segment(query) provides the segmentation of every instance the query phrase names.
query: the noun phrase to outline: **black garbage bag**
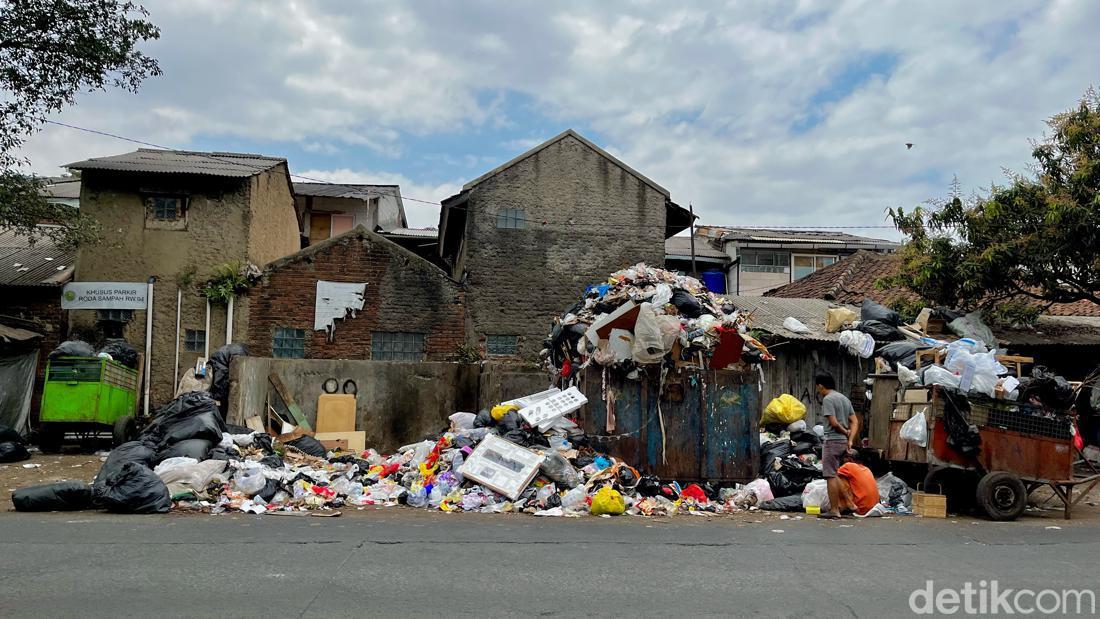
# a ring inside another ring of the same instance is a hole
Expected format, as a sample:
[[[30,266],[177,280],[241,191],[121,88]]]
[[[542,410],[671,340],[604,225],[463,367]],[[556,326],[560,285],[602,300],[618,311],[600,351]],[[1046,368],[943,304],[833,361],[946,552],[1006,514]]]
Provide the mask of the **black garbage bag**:
[[[280,488],[279,481],[272,479],[266,479],[264,488],[257,493],[264,501],[269,502],[271,501]]]
[[[327,450],[321,442],[310,436],[303,436],[299,438],[285,443],[309,455],[319,457],[323,457],[327,454]]]
[[[900,364],[910,369],[914,369],[916,365],[916,355],[917,351],[928,347],[924,345],[908,341],[898,341],[884,345],[877,354],[890,364],[892,368],[896,367],[896,364]]]
[[[211,380],[210,393],[213,398],[219,402],[219,409],[224,417],[228,407],[229,379],[229,368],[233,358],[240,356],[245,356],[249,354],[247,347],[241,343],[233,343],[223,346],[212,353],[206,367],[211,371]]]
[[[492,427],[495,423],[488,409],[482,409],[476,416],[473,424],[475,428],[488,427]]]
[[[97,485],[94,490],[95,500],[109,511],[120,513],[144,514],[151,513],[167,513],[171,507],[171,499],[167,487],[151,469],[135,462],[126,462],[118,472],[106,478],[102,486]]]
[[[8,426],[0,424],[0,442],[10,442],[25,443],[23,437],[14,429]]]
[[[792,445],[790,440],[782,439],[783,440],[772,441],[761,446],[760,450],[761,466],[762,471],[772,470],[773,462],[777,458],[781,459],[792,453]]]
[[[970,405],[966,397],[952,390],[943,389],[942,393],[944,397],[944,411],[943,418],[947,435],[947,445],[960,454],[966,456],[977,456],[980,450],[981,438],[978,428],[969,422]]]
[[[1026,402],[1033,398],[1037,398],[1047,408],[1062,412],[1066,411],[1073,405],[1075,397],[1074,389],[1065,378],[1050,371],[1044,366],[1038,365],[1033,367],[1031,379],[1019,387],[1019,401]]]
[[[187,439],[175,443],[168,447],[157,452],[156,460],[158,463],[172,457],[189,457],[201,461],[208,459],[208,455],[214,445],[211,441],[204,439]]]
[[[243,434],[251,434],[254,430],[248,427],[229,423],[225,423],[227,433],[236,435]]]
[[[156,411],[153,420],[140,435],[142,439],[162,447],[180,440],[203,437],[216,443],[220,441],[225,427],[224,420],[214,423],[209,416],[198,422],[188,421],[207,412],[219,417],[217,406],[210,394],[201,390],[182,394]],[[195,436],[187,436],[193,432]],[[171,435],[172,441],[168,440]]]
[[[517,411],[511,411],[505,413],[497,423],[498,433],[503,434],[510,432],[517,431],[522,429],[523,420]]]
[[[793,444],[791,452],[797,455],[811,454],[820,452],[822,440],[815,432],[807,430],[808,431],[798,431],[790,433],[790,439]]]
[[[870,335],[877,341],[889,341],[901,339],[902,337],[895,326],[889,324],[878,320],[868,320],[859,322],[858,330],[866,333]]]
[[[102,484],[106,478],[118,474],[126,463],[134,462],[147,468],[152,466],[156,457],[156,450],[142,441],[129,441],[113,449],[97,474],[95,480],[96,487]]]
[[[758,505],[758,509],[769,511],[792,512],[799,512],[803,511],[802,499],[801,494],[796,494],[777,498],[772,500],[763,502]]]
[[[661,481],[656,476],[650,475],[641,476],[635,489],[640,496],[649,497],[657,496],[660,492]]]
[[[901,316],[896,312],[870,299],[864,299],[861,305],[860,321],[878,321],[894,327],[901,326],[903,323]]]
[[[232,449],[218,446],[211,449],[207,452],[206,459],[211,460],[229,461],[232,458],[239,457],[239,453],[235,449],[231,451]]]
[[[59,346],[49,353],[48,358],[51,360],[63,357],[94,357],[96,353],[93,347],[88,343],[78,340],[70,340],[61,343]]]
[[[261,464],[270,468],[278,469],[284,467],[284,461],[280,456],[276,455],[268,455],[261,459],[260,462]],[[366,469],[361,469],[365,472]]]
[[[167,446],[183,440],[198,439],[204,439],[216,443],[221,441],[224,431],[224,421],[218,411],[208,411],[188,418],[182,419],[167,427],[162,442]]]
[[[22,442],[10,441],[0,442],[0,463],[6,463],[22,461],[32,457]]]
[[[12,492],[11,499],[16,510],[26,512],[59,511],[69,511],[89,509],[94,508],[92,486],[80,481],[62,481],[54,483],[34,486],[18,489]]]
[[[801,494],[806,485],[812,480],[820,477],[821,473],[813,466],[802,462],[796,458],[787,458],[782,461],[779,470],[771,470],[766,473],[765,477],[772,489],[774,496],[781,497],[793,494]]]
[[[270,455],[275,454],[272,437],[266,433],[256,433],[253,438],[253,446],[260,448],[266,455]]]
[[[683,316],[690,318],[697,318],[701,316],[703,312],[702,306],[695,297],[685,290],[681,289],[675,289],[671,298],[671,302]]]
[[[124,339],[114,338],[106,341],[103,347],[100,348],[99,352],[108,354],[116,361],[129,368],[136,369],[138,365],[138,352],[129,344]]]

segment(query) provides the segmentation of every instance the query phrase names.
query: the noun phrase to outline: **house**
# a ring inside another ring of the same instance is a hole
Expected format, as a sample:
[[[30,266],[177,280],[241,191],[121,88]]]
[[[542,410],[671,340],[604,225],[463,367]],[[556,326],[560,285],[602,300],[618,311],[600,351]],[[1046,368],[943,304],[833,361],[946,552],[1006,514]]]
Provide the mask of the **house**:
[[[321,359],[367,359],[401,361],[448,361],[456,359],[466,341],[465,290],[438,267],[361,225],[265,265],[261,280],[249,291],[250,307],[247,342],[251,353],[258,356]]]
[[[692,239],[688,236],[674,236],[665,240],[665,268],[674,271],[702,278],[711,291],[720,294],[725,294],[727,290],[726,282],[728,271],[732,261],[729,255],[712,245],[703,238],[696,237],[694,247],[694,273],[692,261],[693,256]]]
[[[1097,366],[1100,355],[1100,305],[1087,301],[1046,305],[1034,328],[993,328],[995,336],[1014,353],[1029,356],[1073,380],[1082,379]],[[866,298],[888,306],[921,304],[920,296],[905,288],[882,286],[879,282],[900,274],[901,255],[861,251],[793,283],[767,291],[764,296],[771,298],[804,299],[819,299],[834,303],[858,305]]]
[[[295,205],[302,233],[302,248],[344,233],[360,225],[371,231],[387,231],[406,228],[407,222],[399,186],[392,185],[345,184],[313,182],[293,182]]]
[[[45,184],[40,191],[40,195],[46,198],[47,202],[53,204],[69,206],[79,209],[79,203],[81,182],[79,176],[63,176],[59,177],[50,177],[45,179]]]
[[[80,209],[102,225],[102,242],[79,249],[74,277],[74,282],[154,282],[151,351],[148,360],[152,401],[161,403],[171,398],[180,374],[235,335],[248,333],[248,296],[241,296],[232,306],[211,305],[196,290],[197,284],[210,278],[220,264],[232,269],[249,264],[261,265],[300,249],[298,221],[286,159],[251,154],[143,149],[134,152],[76,162],[65,167],[81,171]],[[146,346],[146,311],[125,309],[71,310],[71,327],[94,338],[118,334],[140,350]]]
[[[47,355],[67,336],[67,314],[60,306],[62,287],[73,278],[76,252],[59,246],[47,236],[41,235],[31,238],[10,230],[0,230],[0,326],[32,332],[39,337],[24,338],[26,345],[34,345],[37,349],[34,397],[31,407],[32,418],[36,417]],[[49,226],[38,226],[44,232]]]
[[[640,262],[659,265],[665,260],[665,240],[690,226],[689,212],[671,201],[669,191],[572,130],[567,130],[464,185],[460,193],[443,200],[439,229],[439,255],[455,280],[467,283],[467,305],[475,341],[488,356],[532,359],[539,353],[553,318],[578,300],[587,285],[604,280],[610,272]]]
[[[713,226],[696,226],[696,233],[705,243],[729,256],[731,266],[727,275],[727,288],[731,294],[758,296],[768,290],[799,280],[808,275],[860,250],[881,253],[895,252],[900,244],[887,240],[864,237],[833,231],[801,230],[775,230]]]

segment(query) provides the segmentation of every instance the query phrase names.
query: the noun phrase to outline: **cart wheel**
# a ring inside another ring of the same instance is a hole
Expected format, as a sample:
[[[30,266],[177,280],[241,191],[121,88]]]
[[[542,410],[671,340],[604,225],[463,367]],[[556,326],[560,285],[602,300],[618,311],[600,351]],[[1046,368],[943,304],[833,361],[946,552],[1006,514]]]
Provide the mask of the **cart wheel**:
[[[114,424],[112,434],[113,446],[117,447],[126,442],[132,440],[136,433],[136,422],[133,416],[126,415],[118,418]]]
[[[38,434],[38,445],[40,450],[45,453],[56,453],[60,452],[63,444],[65,434],[62,428],[57,427],[51,423],[43,423],[40,428]]]
[[[997,521],[1007,521],[1014,520],[1020,516],[1026,508],[1027,494],[1026,488],[1018,476],[1008,472],[1000,471],[995,471],[987,474],[980,480],[977,488],[976,497],[979,504],[991,519]]]

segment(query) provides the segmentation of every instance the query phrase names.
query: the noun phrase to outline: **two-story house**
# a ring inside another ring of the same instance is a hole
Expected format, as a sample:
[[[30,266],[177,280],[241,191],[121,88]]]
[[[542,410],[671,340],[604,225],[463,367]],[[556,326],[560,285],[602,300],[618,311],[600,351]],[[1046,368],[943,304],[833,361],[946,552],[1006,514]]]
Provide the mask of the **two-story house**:
[[[248,297],[239,297],[228,321],[229,307],[208,304],[204,297],[196,293],[196,284],[210,277],[216,266],[237,263],[262,265],[300,249],[299,229],[286,159],[249,154],[143,149],[134,152],[71,163],[65,167],[81,171],[80,209],[97,220],[102,228],[102,242],[79,249],[74,282],[154,282],[150,374],[151,400],[155,403],[171,399],[177,378],[200,357],[226,343],[230,330],[238,340],[248,333]],[[73,330],[102,335],[120,334],[139,350],[145,347],[146,318],[144,310],[72,310],[69,315]]]

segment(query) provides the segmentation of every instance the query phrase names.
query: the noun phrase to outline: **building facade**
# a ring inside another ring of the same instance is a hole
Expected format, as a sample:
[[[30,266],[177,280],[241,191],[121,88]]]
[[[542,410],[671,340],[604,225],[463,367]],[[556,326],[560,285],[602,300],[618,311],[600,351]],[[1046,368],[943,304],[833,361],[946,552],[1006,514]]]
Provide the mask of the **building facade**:
[[[553,318],[575,303],[589,284],[601,282],[613,271],[641,262],[663,265],[666,238],[688,227],[688,212],[671,202],[669,192],[570,129],[465,185],[460,193],[443,201],[439,235],[439,254],[454,279],[465,282],[473,339],[487,357],[532,359],[538,356]]]
[[[295,204],[303,237],[302,248],[346,232],[360,225],[371,231],[387,231],[407,227],[407,222],[399,187],[395,185],[374,185],[307,182],[295,182],[293,186],[295,194]]]
[[[74,282],[154,282],[151,352],[149,356],[151,403],[160,404],[173,397],[179,375],[229,339],[242,339],[248,330],[248,296],[235,298],[231,320],[228,306],[209,305],[196,289],[219,266],[261,265],[300,249],[299,232],[286,160],[256,155],[142,149],[132,153],[77,162],[66,167],[82,171],[81,210],[96,219],[102,227],[102,242],[79,249]],[[99,337],[120,335],[140,351],[145,348],[146,318],[144,310],[71,310],[71,328]]]

